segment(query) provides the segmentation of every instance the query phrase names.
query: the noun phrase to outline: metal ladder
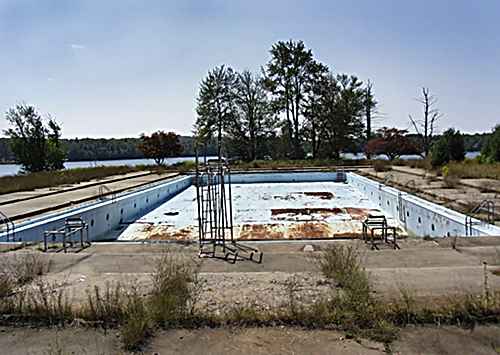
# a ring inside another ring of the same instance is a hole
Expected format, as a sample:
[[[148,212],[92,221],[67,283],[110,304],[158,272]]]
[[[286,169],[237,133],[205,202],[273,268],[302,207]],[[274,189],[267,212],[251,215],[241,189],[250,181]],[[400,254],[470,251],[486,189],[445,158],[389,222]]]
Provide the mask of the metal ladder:
[[[344,168],[342,166],[336,173],[336,182],[347,182],[347,178],[346,173]]]
[[[5,236],[6,242],[13,241],[15,241],[15,225],[14,223],[7,215],[0,211],[0,232],[6,232]]]
[[[472,229],[474,225],[478,225],[484,223],[493,224],[495,221],[495,205],[494,201],[490,200],[483,200],[466,215],[465,222],[465,230],[466,236],[472,236]],[[478,214],[484,212],[486,213],[486,219],[476,218],[472,215]]]
[[[116,193],[113,192],[110,188],[105,185],[99,185],[98,195],[98,199],[102,201],[106,200],[106,196],[110,196],[111,201],[114,202],[116,199]]]

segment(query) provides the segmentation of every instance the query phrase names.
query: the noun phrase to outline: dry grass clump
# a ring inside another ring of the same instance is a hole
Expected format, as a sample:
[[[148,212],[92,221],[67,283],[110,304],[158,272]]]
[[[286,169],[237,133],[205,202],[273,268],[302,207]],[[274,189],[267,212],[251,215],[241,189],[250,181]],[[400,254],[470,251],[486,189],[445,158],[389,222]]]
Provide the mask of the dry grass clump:
[[[319,305],[322,313],[329,314],[332,321],[339,328],[354,336],[358,335],[370,337],[375,340],[387,343],[395,339],[397,334],[397,328],[385,319],[383,304],[373,296],[368,274],[361,264],[360,252],[356,246],[333,245],[325,250],[319,261],[320,267],[325,277],[333,279],[341,289],[328,301],[323,301],[324,305]],[[314,314],[320,313],[315,309]]]
[[[450,296],[443,300],[432,302],[418,303],[414,297],[410,296],[402,300],[397,300],[385,306],[385,318],[397,326],[418,325],[446,325],[465,326],[470,327],[479,324],[498,323],[500,320],[500,292],[496,292],[487,294],[478,294],[458,295]]]
[[[135,286],[127,296],[124,309],[124,317],[122,325],[120,329],[122,342],[125,349],[131,351],[140,349],[147,339],[153,332],[153,324],[149,308],[148,310],[148,302],[138,290]]]
[[[114,286],[107,282],[106,287],[103,292],[97,285],[92,290],[87,290],[87,297],[86,301],[82,306],[80,310],[80,317],[85,320],[99,324],[104,327],[121,322],[125,316],[125,304],[127,300],[127,295],[125,290],[119,282]]]
[[[34,280],[38,277],[48,272],[51,264],[49,260],[43,255],[36,253],[25,253],[2,258],[0,262],[0,298],[7,297],[13,293],[17,288],[26,284]]]
[[[448,173],[443,179],[444,185],[447,188],[457,188],[460,184],[460,178],[454,175]]]
[[[432,170],[432,165],[430,159],[412,159],[410,160],[404,160],[404,164],[412,168],[422,169],[427,171]]]
[[[448,169],[450,175],[455,176],[459,178],[481,178],[500,179],[500,163],[481,163],[476,160],[466,160],[463,162],[451,162],[447,165]]]
[[[361,265],[361,254],[358,247],[354,245],[346,245],[346,246],[334,244],[325,249],[321,255],[317,260],[319,268],[323,275],[328,279],[334,280],[339,287],[347,287],[351,284],[357,282],[354,278],[360,278],[367,282],[367,276]]]
[[[392,170],[392,167],[390,162],[383,160],[374,160],[372,164],[373,168],[376,172],[386,172]]]
[[[194,309],[198,294],[198,266],[171,253],[167,252],[162,255],[155,265],[155,270],[152,275],[152,284],[153,286],[149,301],[153,319],[155,322],[164,327],[170,327],[175,326],[184,322],[193,315]]]

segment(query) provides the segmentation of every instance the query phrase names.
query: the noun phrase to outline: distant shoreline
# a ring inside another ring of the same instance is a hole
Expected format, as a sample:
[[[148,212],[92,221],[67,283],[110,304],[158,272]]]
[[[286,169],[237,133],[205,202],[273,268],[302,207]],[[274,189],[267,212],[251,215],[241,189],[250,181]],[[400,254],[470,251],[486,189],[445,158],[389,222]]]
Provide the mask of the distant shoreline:
[[[111,161],[128,160],[137,160],[150,159],[143,157],[137,158],[133,157],[135,158],[124,158],[106,159],[102,159],[88,160],[84,159],[78,160],[67,160],[63,161],[66,163],[71,162],[90,162],[94,161],[103,162]],[[19,165],[21,164],[15,161],[0,161],[0,165]],[[195,156],[187,155],[186,156],[182,156],[170,157],[173,158],[195,158]]]

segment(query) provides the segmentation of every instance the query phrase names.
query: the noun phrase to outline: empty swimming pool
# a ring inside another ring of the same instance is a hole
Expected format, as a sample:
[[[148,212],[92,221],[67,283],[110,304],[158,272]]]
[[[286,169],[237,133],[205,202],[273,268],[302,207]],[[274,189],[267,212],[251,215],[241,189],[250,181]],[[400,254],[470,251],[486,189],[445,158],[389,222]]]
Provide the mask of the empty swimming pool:
[[[381,214],[379,208],[356,188],[350,184],[328,181],[318,181],[316,182],[289,182],[239,183],[232,186],[233,211],[235,230],[235,238],[241,240],[278,240],[323,239],[360,236],[362,228],[361,223],[369,214]],[[196,240],[197,234],[196,189],[192,186],[133,223],[119,236],[118,240]],[[388,216],[390,224],[397,226],[397,222]]]

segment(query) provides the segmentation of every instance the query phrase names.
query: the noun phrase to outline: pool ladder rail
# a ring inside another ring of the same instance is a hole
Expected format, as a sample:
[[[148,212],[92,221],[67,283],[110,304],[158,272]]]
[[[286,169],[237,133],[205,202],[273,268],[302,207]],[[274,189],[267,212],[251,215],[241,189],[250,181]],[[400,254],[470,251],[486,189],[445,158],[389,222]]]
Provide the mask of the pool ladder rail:
[[[5,235],[4,237],[6,242],[14,242],[15,240],[15,224],[7,215],[0,211],[0,233],[4,233],[5,231]]]
[[[490,200],[483,200],[476,206],[466,215],[465,220],[465,230],[466,236],[473,236],[473,226],[487,223],[488,224],[495,224],[495,205],[494,201]],[[486,218],[476,217],[473,216],[477,215],[482,213],[486,213]]]

